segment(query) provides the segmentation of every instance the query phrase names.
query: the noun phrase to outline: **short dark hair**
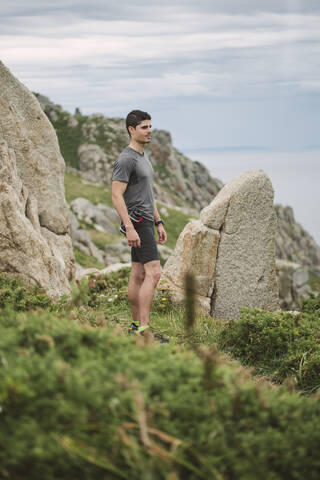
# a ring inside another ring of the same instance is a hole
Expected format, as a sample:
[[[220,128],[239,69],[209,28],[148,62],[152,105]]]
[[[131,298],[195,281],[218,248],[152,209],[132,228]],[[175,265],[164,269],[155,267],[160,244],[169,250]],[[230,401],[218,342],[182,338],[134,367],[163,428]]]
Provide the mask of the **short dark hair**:
[[[126,127],[129,135],[130,135],[129,128],[127,127],[131,126],[135,128],[138,125],[143,121],[146,120],[151,120],[151,116],[146,112],[144,112],[140,110],[133,110],[127,115],[126,122]]]

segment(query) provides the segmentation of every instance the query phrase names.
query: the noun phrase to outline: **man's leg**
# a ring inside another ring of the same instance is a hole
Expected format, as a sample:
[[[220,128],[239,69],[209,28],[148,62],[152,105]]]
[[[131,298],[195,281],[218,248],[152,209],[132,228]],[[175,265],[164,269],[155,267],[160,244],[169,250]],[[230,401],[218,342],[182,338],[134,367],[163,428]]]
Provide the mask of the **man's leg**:
[[[138,302],[139,316],[140,326],[144,326],[149,324],[149,315],[154,294],[156,286],[160,278],[161,274],[161,268],[159,260],[154,260],[144,264],[144,268],[145,276],[142,284],[139,289]]]
[[[142,264],[137,262],[132,262],[132,267],[128,287],[128,297],[130,305],[133,321],[140,323],[139,312],[139,293],[140,289],[145,277],[145,272],[144,268]]]

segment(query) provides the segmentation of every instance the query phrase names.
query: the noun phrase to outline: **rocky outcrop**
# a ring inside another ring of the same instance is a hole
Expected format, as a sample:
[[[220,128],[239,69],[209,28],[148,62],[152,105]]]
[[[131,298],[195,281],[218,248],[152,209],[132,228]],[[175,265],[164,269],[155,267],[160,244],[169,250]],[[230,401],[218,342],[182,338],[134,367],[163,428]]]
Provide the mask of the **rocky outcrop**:
[[[209,205],[201,211],[200,220],[190,222],[185,228],[179,238],[174,252],[165,265],[161,285],[167,284],[178,301],[182,299],[184,275],[188,271],[194,274],[196,280],[197,300],[205,311],[215,317],[224,319],[237,318],[240,314],[240,306],[257,307],[273,310],[279,309],[279,293],[276,275],[274,238],[277,226],[276,214],[273,205],[273,190],[270,180],[262,170],[252,170],[234,179],[226,185]]]
[[[73,248],[77,248],[81,252],[85,254],[93,257],[97,259],[100,263],[105,264],[105,257],[104,252],[99,249],[92,241],[90,233],[86,230],[81,228],[77,218],[72,211],[69,211],[70,227],[70,233],[72,241]]]
[[[281,308],[286,310],[299,309],[302,298],[307,298],[312,293],[317,294],[317,291],[313,291],[314,280],[315,282],[317,277],[320,285],[320,248],[309,233],[304,230],[300,224],[295,221],[292,208],[288,206],[275,205],[278,222],[278,228],[276,234],[276,241],[277,275],[279,287],[280,301]]]
[[[152,137],[152,141],[149,148],[151,161],[157,174],[157,182],[164,190],[165,196],[162,198],[162,192],[158,192],[158,198],[166,202],[167,191],[174,192],[172,205],[179,204],[179,200],[199,210],[207,205],[223,186],[223,183],[217,179],[213,179],[206,168],[201,163],[192,161],[173,147],[170,133],[162,130],[154,130]]]
[[[299,264],[310,269],[314,274],[320,277],[320,246],[318,246],[312,237],[300,224],[295,221],[294,216],[293,209],[288,206],[275,205],[278,219],[278,228],[276,236],[276,258]]]
[[[50,121],[54,122],[58,121],[59,117],[59,114],[64,111],[63,110],[61,106],[53,103],[49,98],[43,95],[37,94],[35,94],[36,97],[40,104],[41,108],[45,113],[50,120]],[[71,117],[70,113],[69,116]]]
[[[0,61],[0,141],[1,145],[0,168],[0,270],[29,283],[36,283],[43,287],[51,297],[56,298],[70,291],[69,280],[74,274],[74,260],[71,241],[69,234],[68,210],[64,194],[64,174],[65,164],[60,152],[56,135],[52,126],[42,111],[37,100],[10,72]]]
[[[300,306],[301,299],[309,297],[312,292],[312,289],[309,283],[309,269],[299,264],[284,260],[276,259],[276,265],[279,288],[280,304],[281,309],[288,310],[295,308],[299,308]]]
[[[71,202],[70,206],[72,211],[76,214],[78,219],[83,221],[90,225],[92,225],[96,230],[101,231],[115,235],[119,233],[118,228],[116,228],[115,223],[119,223],[119,217],[115,210],[101,203],[97,205],[93,205],[90,201],[85,198],[79,197]]]
[[[99,145],[93,144],[84,143],[78,147],[79,167],[80,171],[85,173],[87,178],[93,181],[97,181],[99,179],[103,179],[107,183],[111,183],[112,173],[112,166],[109,161],[107,155]]]

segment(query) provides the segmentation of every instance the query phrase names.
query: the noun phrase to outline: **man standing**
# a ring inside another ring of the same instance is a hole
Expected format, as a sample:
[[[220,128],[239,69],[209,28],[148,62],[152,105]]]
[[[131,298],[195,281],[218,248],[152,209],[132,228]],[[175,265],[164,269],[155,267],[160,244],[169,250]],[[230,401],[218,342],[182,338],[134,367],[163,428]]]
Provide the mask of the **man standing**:
[[[132,269],[128,286],[128,295],[133,321],[129,328],[142,333],[149,325],[149,314],[156,286],[161,276],[161,269],[157,243],[164,244],[168,239],[153,196],[153,184],[154,172],[147,155],[144,151],[145,146],[151,141],[151,118],[148,113],[133,109],[126,118],[126,126],[130,139],[130,143],[120,154],[114,165],[112,180],[112,202],[120,217],[122,222],[120,229],[126,236],[128,244],[131,248]],[[156,242],[154,231],[154,224],[156,225],[159,238]]]

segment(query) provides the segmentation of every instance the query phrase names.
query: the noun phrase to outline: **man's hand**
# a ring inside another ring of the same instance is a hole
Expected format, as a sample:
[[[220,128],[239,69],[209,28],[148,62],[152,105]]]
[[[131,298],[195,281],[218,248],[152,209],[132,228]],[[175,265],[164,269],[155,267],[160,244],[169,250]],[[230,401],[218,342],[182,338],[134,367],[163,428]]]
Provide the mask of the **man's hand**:
[[[133,226],[131,227],[127,227],[126,230],[126,236],[128,241],[128,245],[132,247],[136,247],[140,248],[141,247],[141,243],[140,238]]]
[[[159,240],[157,240],[157,243],[162,244],[166,243],[167,239],[167,235],[165,230],[162,224],[159,224],[157,227],[158,234],[159,238]]]

